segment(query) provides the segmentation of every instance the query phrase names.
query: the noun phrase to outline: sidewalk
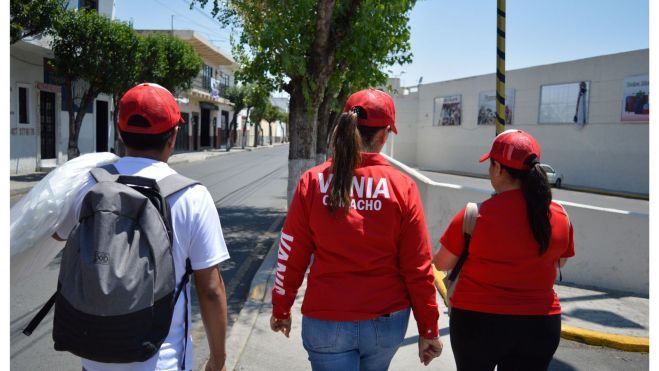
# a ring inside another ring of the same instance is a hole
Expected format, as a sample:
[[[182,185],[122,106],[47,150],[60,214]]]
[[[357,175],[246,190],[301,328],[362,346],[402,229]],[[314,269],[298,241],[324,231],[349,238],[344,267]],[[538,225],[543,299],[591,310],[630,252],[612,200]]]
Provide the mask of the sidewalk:
[[[306,284],[305,279],[292,309],[293,319],[290,338],[286,338],[280,333],[270,331],[269,322],[271,311],[271,290],[274,283],[273,276],[277,255],[277,243],[275,243],[252,281],[249,298],[232,328],[227,341],[227,370],[270,370],[283,369],[291,371],[306,370],[310,368],[301,339],[301,306]],[[649,299],[617,293],[565,284],[556,284],[555,289],[561,301],[563,326],[562,337],[589,344],[606,346],[622,350],[648,352],[649,342]],[[390,370],[429,370],[418,361],[417,334],[415,319],[411,316],[404,342],[392,362]],[[454,370],[455,366],[450,344],[448,316],[442,296],[438,294],[437,299],[440,304],[440,333],[444,346],[443,355],[432,362],[432,369]]]

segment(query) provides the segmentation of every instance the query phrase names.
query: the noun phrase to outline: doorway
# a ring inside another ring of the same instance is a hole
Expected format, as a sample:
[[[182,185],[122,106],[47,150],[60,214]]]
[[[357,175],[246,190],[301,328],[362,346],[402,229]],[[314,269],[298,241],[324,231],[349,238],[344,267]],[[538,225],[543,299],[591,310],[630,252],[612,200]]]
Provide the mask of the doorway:
[[[107,152],[108,148],[108,134],[109,136],[108,127],[108,102],[106,101],[97,100],[96,103],[96,152]]]
[[[189,113],[183,112],[182,111],[181,115],[186,124],[179,125],[178,130],[175,146],[175,150],[183,151],[188,150],[188,146],[189,144],[188,140],[189,134],[188,135],[190,125],[189,118]]]
[[[56,156],[56,142],[55,101],[55,93],[42,91],[40,93],[40,120],[41,130],[40,134],[41,142],[41,159],[54,159]]]
[[[201,122],[200,145],[202,147],[211,147],[210,132],[210,110],[201,108]]]

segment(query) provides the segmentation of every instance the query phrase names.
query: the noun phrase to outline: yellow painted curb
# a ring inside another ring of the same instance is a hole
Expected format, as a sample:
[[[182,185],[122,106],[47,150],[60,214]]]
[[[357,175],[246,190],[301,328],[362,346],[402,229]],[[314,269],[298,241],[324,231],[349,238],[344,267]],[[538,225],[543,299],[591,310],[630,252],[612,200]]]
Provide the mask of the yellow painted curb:
[[[584,329],[562,324],[561,335],[563,338],[584,343],[591,345],[604,346],[625,351],[634,352],[649,352],[649,338],[645,337],[637,337],[621,335],[610,334]]]
[[[561,332],[561,337],[591,345],[602,346],[632,352],[649,352],[649,337],[638,337],[610,334],[579,328],[567,325],[562,325]],[[446,288],[442,280],[444,279],[445,273],[436,269],[433,263],[433,270],[436,288],[442,297],[447,306]]]

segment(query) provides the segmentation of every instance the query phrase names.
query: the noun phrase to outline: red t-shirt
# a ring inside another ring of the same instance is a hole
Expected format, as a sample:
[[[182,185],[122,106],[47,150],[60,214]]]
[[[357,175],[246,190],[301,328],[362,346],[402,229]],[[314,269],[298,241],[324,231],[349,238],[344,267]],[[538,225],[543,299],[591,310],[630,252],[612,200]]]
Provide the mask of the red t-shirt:
[[[539,255],[539,245],[534,238],[527,219],[526,202],[520,190],[513,190],[496,195],[482,203],[469,246],[469,254],[460,274],[451,302],[455,308],[489,313],[521,315],[545,315],[560,314],[560,303],[553,289],[557,271],[557,265],[560,258],[574,256],[573,229],[564,210],[560,205],[552,202],[550,220],[552,232],[548,250],[543,255]],[[455,217],[441,238],[440,243],[454,255],[459,256],[463,249],[464,240],[462,227],[465,210],[463,209]]]
[[[416,184],[408,177],[395,169],[379,154],[362,153],[362,164],[354,170],[351,207],[346,218],[339,209],[336,215],[330,214],[327,203],[331,173],[331,160],[306,172],[300,179],[292,200],[282,232],[274,287],[272,291],[273,315],[277,318],[287,318],[310,261],[310,256],[314,256],[311,266],[302,308],[302,314],[316,319],[342,321],[373,319],[381,315],[412,307],[421,335],[430,338],[438,335],[438,310],[431,261],[431,249],[421,202]]]

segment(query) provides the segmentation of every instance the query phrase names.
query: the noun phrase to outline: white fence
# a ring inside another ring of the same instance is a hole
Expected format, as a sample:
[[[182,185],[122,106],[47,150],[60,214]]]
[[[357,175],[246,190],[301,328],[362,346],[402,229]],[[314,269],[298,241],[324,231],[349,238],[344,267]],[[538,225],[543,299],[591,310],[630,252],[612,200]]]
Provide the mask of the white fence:
[[[649,295],[649,219],[647,214],[593,207],[555,200],[564,206],[574,227],[575,255],[562,270],[563,281],[572,283],[640,294],[645,296]],[[391,164],[415,180],[422,198],[427,225],[434,251],[439,238],[457,212],[469,202],[481,202],[490,197],[491,190],[445,184],[433,181],[411,168],[385,155]]]

